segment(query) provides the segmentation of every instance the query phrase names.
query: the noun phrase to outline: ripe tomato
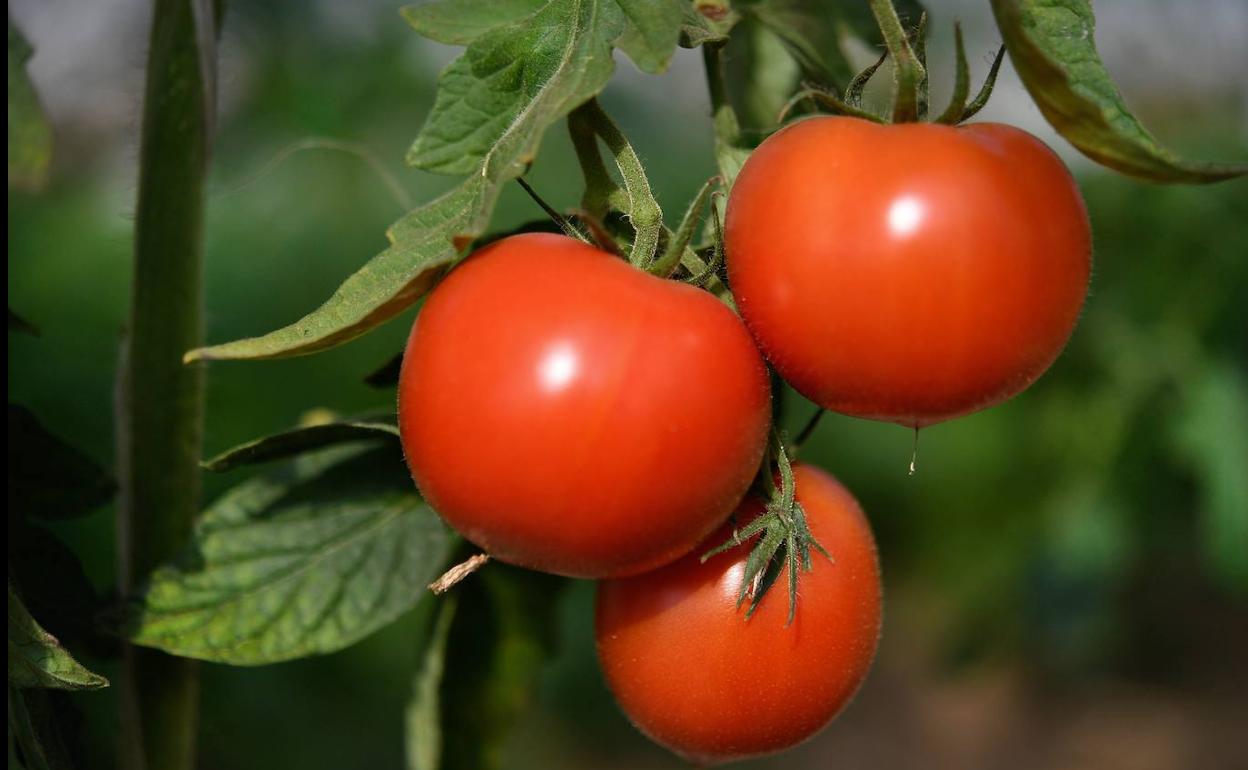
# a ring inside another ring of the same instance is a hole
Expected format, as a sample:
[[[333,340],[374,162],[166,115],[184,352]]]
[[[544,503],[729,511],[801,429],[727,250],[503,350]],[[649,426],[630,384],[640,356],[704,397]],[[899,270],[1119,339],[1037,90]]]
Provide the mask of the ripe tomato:
[[[749,619],[735,604],[751,543],[700,562],[700,555],[731,535],[727,525],[702,546],[671,565],[634,577],[603,581],[598,590],[596,625],[598,655],[608,684],[627,716],[648,737],[697,763],[721,762],[782,750],[813,736],[845,706],[866,676],[877,646],[881,619],[881,586],[875,543],[868,523],[854,497],[833,477],[809,466],[796,466],[796,492],[814,535],[836,561],[812,552],[812,570],[801,572],[795,620],[788,626],[787,574],[782,573]],[[752,498],[742,505],[736,522],[743,525],[762,510],[762,502]]]
[[[725,239],[731,287],[743,317],[777,371],[800,392],[826,408],[846,414],[920,427],[995,405],[1025,389],[1050,366],[1070,336],[1086,294],[1090,268],[1090,229],[1079,190],[1058,157],[1033,136],[1010,126],[987,123],[956,128],[929,124],[879,125],[855,118],[821,117],[800,121],[772,135],[751,155],[734,184],[727,209]]]
[[[770,422],[770,388],[764,362],[740,319],[711,295],[690,286],[653,277],[600,250],[561,235],[527,234],[507,238],[481,249],[453,271],[429,296],[409,337],[399,385],[399,420],[403,447],[415,481],[430,504],[453,527],[497,559],[532,568],[581,578],[635,573],[666,563],[687,552],[725,519],[744,495],[760,462]]]

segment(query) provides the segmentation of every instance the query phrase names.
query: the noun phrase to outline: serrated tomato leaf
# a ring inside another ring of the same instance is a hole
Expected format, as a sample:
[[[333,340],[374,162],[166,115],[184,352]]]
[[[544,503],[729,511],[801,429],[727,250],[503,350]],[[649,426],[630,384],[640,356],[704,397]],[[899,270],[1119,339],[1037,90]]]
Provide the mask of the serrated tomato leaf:
[[[681,0],[616,0],[627,21],[623,32],[616,43],[643,72],[658,73],[666,71],[680,39],[685,8],[690,4]]]
[[[390,227],[387,235],[392,245],[347,279],[324,304],[295,323],[262,336],[193,350],[185,354],[186,361],[277,358],[309,354],[333,347],[361,335],[410,307],[459,259],[464,246],[481,233],[477,223],[487,219],[499,191],[476,176],[429,203],[412,211]]]
[[[497,184],[520,175],[535,156],[545,128],[603,89],[614,70],[611,44],[625,32],[625,17],[615,0],[550,0],[530,15],[492,29],[476,38],[440,75],[434,107],[406,157],[410,165],[446,174],[477,174]]]
[[[339,650],[367,636],[415,606],[447,560],[455,539],[417,494],[400,457],[391,449],[345,444],[305,455],[236,487],[210,506],[195,526],[189,549],[177,563],[158,569],[131,608],[127,631],[133,642],[181,656],[240,665],[257,665]]]
[[[530,17],[549,11],[559,14],[575,14],[580,1],[565,3],[559,8],[560,0],[436,0],[405,7],[400,12],[416,31],[428,38],[447,44],[469,45],[487,33],[502,27],[512,27],[525,24]],[[685,0],[603,0],[603,11],[614,15],[613,4],[623,13],[623,21],[611,42],[626,52],[643,71],[655,73],[663,71],[669,63],[682,31],[682,24],[693,7]]]
[[[10,18],[8,24],[8,175],[9,185],[26,189],[39,189],[45,184],[52,151],[52,133],[27,72],[26,63],[34,51]]]
[[[406,716],[408,766],[410,770],[491,770],[502,765],[502,740],[532,700],[542,664],[552,656],[556,643],[555,634],[559,589],[568,582],[564,579],[492,563],[458,585],[442,601],[435,626],[413,681],[413,692]]]
[[[369,441],[396,442],[399,435],[398,428],[394,423],[374,420],[348,420],[323,424],[304,426],[246,442],[223,452],[201,463],[204,469],[215,472],[223,472],[243,466],[288,458],[298,454],[343,443]]]
[[[28,612],[10,582],[8,590],[8,679],[10,686],[20,688],[34,687],[73,690],[97,689],[108,686],[108,681],[79,664],[61,645],[58,640],[40,626]]]
[[[1130,111],[1095,49],[1095,20],[1089,0],[992,0],[992,7],[1008,52],[1022,81],[1046,119],[1067,141],[1096,162],[1127,175],[1160,182],[1208,183],[1248,174],[1248,164],[1213,164],[1186,160],[1159,144]]]
[[[10,516],[27,516],[53,519],[74,517],[85,514],[108,502],[116,491],[113,478],[83,453],[49,432],[30,411],[18,405],[10,404],[8,408],[8,504]]]
[[[538,11],[548,0],[434,0],[403,7],[399,12],[420,35],[439,42],[452,45],[467,45],[496,27],[512,24]]]
[[[739,14],[727,9],[713,20],[700,12],[695,3],[682,3],[682,10],[679,45],[686,48],[695,48],[701,45],[719,43],[726,41],[731,30],[739,19]]]

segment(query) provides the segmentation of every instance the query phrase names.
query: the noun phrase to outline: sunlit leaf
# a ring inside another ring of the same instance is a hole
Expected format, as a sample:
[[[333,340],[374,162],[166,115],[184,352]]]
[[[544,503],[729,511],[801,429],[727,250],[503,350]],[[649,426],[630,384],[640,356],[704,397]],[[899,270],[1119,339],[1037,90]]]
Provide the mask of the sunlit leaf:
[[[526,17],[494,28],[474,39],[465,51],[440,74],[434,107],[408,154],[407,161],[417,167],[448,174],[476,174],[495,184],[520,175],[535,156],[545,128],[603,89],[613,71],[612,44],[625,31],[625,17],[615,0],[551,0]]]
[[[1039,109],[1054,128],[1081,152],[1101,164],[1128,175],[1161,182],[1203,183],[1223,180],[1248,173],[1248,164],[1225,165],[1185,160],[1158,143],[1129,110],[1095,49],[1095,20],[1089,0],[992,0],[993,10],[1012,62]]]
[[[444,195],[404,216],[387,231],[392,245],[347,279],[322,306],[290,325],[259,337],[191,350],[185,360],[263,359],[303,355],[324,350],[360,336],[416,303],[459,258],[462,247],[479,233],[474,223],[487,218],[499,191],[475,176]]]
[[[392,450],[346,445],[301,455],[292,462],[234,488],[208,508],[194,530],[190,547],[179,562],[157,570],[129,617],[132,641],[182,656],[242,665],[254,665],[331,652],[356,642],[414,607],[446,562],[454,539],[432,510],[418,497],[401,458]]]

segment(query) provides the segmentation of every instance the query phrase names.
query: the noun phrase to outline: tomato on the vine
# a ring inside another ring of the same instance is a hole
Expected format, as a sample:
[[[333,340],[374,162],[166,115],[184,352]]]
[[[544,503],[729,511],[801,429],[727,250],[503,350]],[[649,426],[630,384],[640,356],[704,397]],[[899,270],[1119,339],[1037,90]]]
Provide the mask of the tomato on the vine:
[[[1086,294],[1090,269],[1090,227],[1078,188],[1059,158],[1034,136],[1010,126],[988,123],[954,127],[930,124],[878,125],[858,118],[821,117],[802,120],[774,134],[754,151],[737,177],[727,206],[725,241],[731,287],[741,313],[772,364],[800,393],[832,411],[920,427],[992,406],[1024,390],[1052,364],[1071,334]]]
[[[423,495],[451,526],[496,558],[530,568],[579,577],[601,577],[635,573],[664,564],[686,553],[729,515],[745,493],[760,463],[770,423],[770,390],[764,362],[741,320],[710,294],[684,284],[656,278],[603,251],[562,235],[528,234],[505,238],[474,253],[434,290],[420,313],[407,344],[399,386],[399,419],[403,447],[414,478]]]
[[[783,750],[814,735],[841,711],[866,677],[877,646],[881,621],[881,584],[875,542],[869,525],[854,497],[833,477],[813,467],[795,467],[797,501],[802,505],[812,534],[833,558],[813,553],[811,570],[800,572],[800,591],[791,625],[784,590],[788,576],[786,566],[750,617],[736,601],[750,548],[749,543],[700,561],[701,554],[732,536],[732,526],[725,526],[697,550],[671,565],[642,575],[600,582],[596,614],[597,651],[607,682],[626,715],[645,735],[691,760],[710,764]],[[752,497],[740,507],[735,525],[742,526],[762,511],[762,502]]]

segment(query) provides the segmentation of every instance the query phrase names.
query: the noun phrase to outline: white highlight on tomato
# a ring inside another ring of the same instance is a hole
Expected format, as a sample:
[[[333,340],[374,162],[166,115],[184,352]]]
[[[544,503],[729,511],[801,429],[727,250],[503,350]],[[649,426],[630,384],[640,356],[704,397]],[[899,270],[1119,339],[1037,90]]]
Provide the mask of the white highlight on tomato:
[[[888,210],[888,225],[891,233],[896,236],[905,236],[915,231],[925,214],[922,202],[917,197],[905,196],[896,200]]]
[[[579,369],[579,361],[575,349],[569,343],[559,343],[548,350],[539,363],[538,367],[539,375],[544,389],[551,391],[561,390],[569,384],[577,374]]]

